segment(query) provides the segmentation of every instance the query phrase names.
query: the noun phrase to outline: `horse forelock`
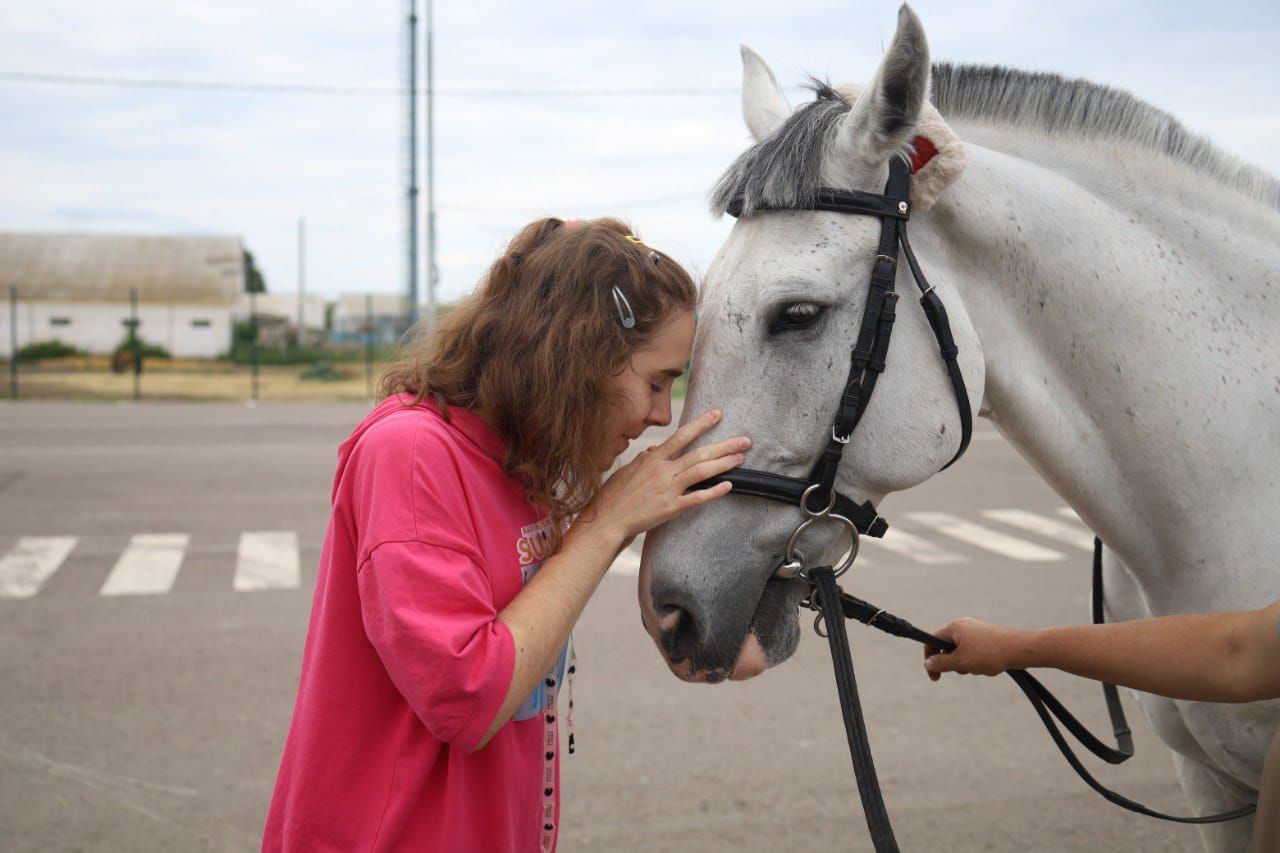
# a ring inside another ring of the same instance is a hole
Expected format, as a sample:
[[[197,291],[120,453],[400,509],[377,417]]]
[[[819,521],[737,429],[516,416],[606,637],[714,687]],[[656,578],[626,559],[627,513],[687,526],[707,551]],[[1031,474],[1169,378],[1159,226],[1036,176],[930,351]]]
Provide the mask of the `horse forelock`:
[[[743,216],[762,207],[797,207],[812,203],[820,186],[822,162],[839,122],[851,109],[851,102],[841,93],[827,83],[814,78],[809,83],[816,96],[814,100],[799,107],[771,134],[742,153],[721,176],[709,194],[709,202],[715,214],[723,214],[734,201],[741,203]]]

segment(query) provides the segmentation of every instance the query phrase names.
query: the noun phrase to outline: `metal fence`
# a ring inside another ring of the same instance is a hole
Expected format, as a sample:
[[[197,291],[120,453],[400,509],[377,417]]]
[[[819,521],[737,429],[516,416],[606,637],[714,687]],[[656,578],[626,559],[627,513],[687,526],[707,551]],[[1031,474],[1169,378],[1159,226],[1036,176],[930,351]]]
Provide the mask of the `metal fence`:
[[[24,295],[20,286],[9,286],[3,319],[7,340],[0,338],[0,354],[9,374],[8,398],[15,400],[339,400],[368,401],[374,399],[381,374],[397,350],[399,337],[375,313],[372,295],[365,298],[363,323],[339,336],[306,329],[258,313],[256,298],[250,295],[248,317],[232,322],[225,352],[213,357],[183,357],[145,334],[136,290],[131,290],[127,316],[120,317],[122,306],[115,306],[110,321],[123,327],[120,343],[110,350],[80,348],[74,335],[59,336],[59,319],[38,312],[39,300]]]

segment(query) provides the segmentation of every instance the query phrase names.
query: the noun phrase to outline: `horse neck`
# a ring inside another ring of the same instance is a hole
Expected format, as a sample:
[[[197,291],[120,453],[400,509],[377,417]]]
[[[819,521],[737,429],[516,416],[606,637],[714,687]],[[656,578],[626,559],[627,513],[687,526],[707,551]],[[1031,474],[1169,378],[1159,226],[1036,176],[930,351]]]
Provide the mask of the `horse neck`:
[[[1230,547],[1221,522],[1232,501],[1272,507],[1280,496],[1274,483],[1275,447],[1280,441],[1280,389],[1269,330],[1276,327],[1279,297],[1258,272],[1277,269],[1277,256],[1237,233],[1221,216],[1166,206],[1138,213],[1048,168],[993,150],[974,147],[972,164],[932,210],[918,217],[911,230],[927,271],[937,268],[941,294],[953,285],[982,343],[987,375],[982,411],[1080,515],[1133,568],[1159,572],[1220,542],[1224,558]],[[1263,441],[1270,461],[1261,466],[1254,450]],[[1228,280],[1262,282],[1232,289]],[[1274,214],[1262,228],[1279,231]]]

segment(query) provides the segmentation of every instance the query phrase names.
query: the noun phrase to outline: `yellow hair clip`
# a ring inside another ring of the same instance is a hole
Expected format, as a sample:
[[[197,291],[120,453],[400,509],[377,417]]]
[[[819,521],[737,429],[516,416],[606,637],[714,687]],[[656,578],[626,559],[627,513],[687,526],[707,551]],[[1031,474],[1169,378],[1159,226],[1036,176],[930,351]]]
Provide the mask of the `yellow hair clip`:
[[[639,238],[633,234],[629,234],[624,236],[626,240],[646,249],[648,249],[648,258],[652,260],[655,265],[660,262],[660,256],[656,251],[649,247]]]

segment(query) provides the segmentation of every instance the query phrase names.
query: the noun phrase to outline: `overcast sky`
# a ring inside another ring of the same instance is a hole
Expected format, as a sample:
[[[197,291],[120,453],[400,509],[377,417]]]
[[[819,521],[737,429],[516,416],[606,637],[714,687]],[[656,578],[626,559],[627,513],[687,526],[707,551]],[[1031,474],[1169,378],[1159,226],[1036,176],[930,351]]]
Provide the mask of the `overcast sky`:
[[[734,0],[730,2],[500,2],[441,0],[436,6],[436,76],[439,87],[491,89],[725,87],[716,95],[567,97],[442,93],[436,103],[438,225],[442,297],[451,299],[470,290],[487,263],[519,226],[536,215],[622,215],[646,239],[696,270],[705,269],[730,223],[711,219],[702,200],[717,174],[749,141],[740,116],[738,44],[744,41],[766,57],[785,86],[799,84],[809,72],[838,81],[867,79],[892,31],[897,3]],[[390,94],[260,94],[28,82],[0,77],[0,229],[242,235],[276,293],[296,288],[296,219],[307,217],[307,290],[326,294],[399,289],[404,281],[403,98]],[[1079,75],[1125,88],[1178,116],[1229,151],[1280,174],[1280,4],[1269,2],[1047,2],[920,0],[914,6],[924,22],[935,59],[992,62]],[[402,81],[403,2],[204,0],[164,3],[136,0],[0,0],[0,72],[252,83],[395,87]]]

